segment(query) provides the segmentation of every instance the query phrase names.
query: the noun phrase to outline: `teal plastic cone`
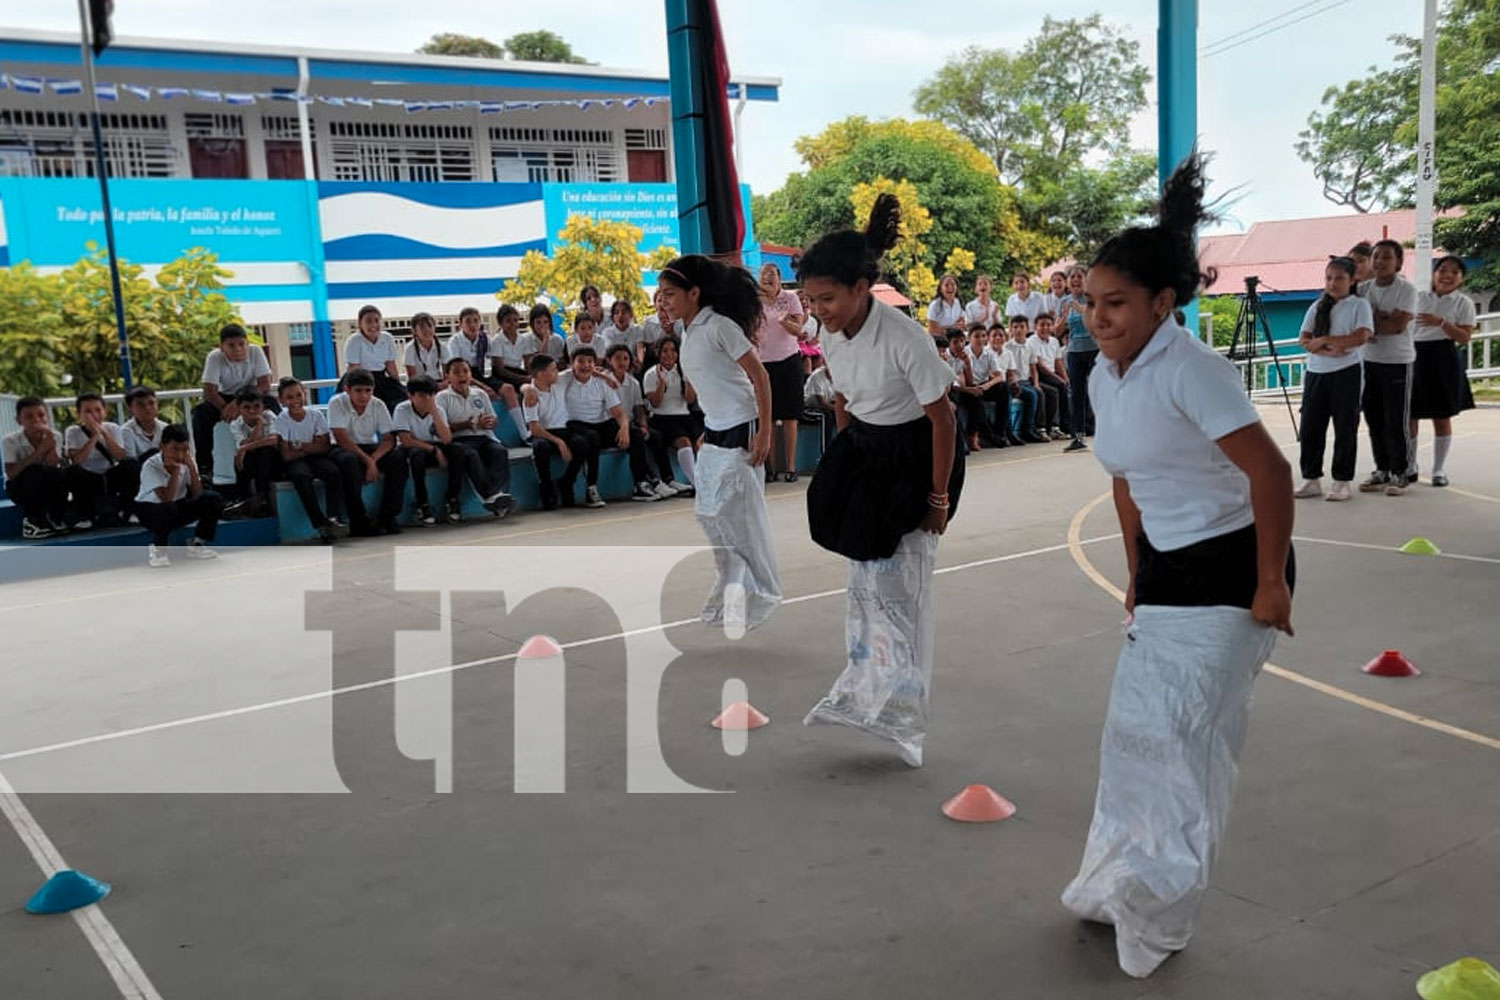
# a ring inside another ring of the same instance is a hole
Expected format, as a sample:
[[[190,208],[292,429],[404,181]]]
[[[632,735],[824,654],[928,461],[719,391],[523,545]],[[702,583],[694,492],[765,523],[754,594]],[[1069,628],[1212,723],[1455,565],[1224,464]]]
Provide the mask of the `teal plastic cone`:
[[[112,886],[81,872],[65,869],[50,877],[25,905],[26,912],[39,915],[62,913],[95,903],[109,894]]]
[[[1403,554],[1420,555],[1441,555],[1440,549],[1428,539],[1421,537],[1415,537],[1402,546],[1400,550]]]

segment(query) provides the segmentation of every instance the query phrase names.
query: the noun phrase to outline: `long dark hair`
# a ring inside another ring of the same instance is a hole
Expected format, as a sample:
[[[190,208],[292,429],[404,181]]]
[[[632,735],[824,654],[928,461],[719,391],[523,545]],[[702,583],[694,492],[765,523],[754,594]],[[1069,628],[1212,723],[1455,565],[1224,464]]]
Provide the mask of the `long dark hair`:
[[[1108,266],[1144,288],[1153,296],[1167,287],[1174,291],[1177,306],[1187,305],[1196,295],[1200,286],[1212,284],[1218,275],[1215,269],[1202,270],[1198,262],[1195,235],[1197,227],[1215,216],[1204,208],[1205,181],[1202,156],[1195,149],[1176,169],[1166,183],[1156,213],[1158,222],[1151,226],[1130,228],[1108,240],[1096,254],[1091,266]]]
[[[824,236],[811,245],[802,255],[797,265],[798,281],[804,283],[811,278],[825,278],[847,287],[853,287],[861,278],[874,285],[881,277],[880,262],[885,253],[894,246],[899,237],[900,214],[899,203],[894,194],[886,193],[878,196],[864,231],[842,230]]]
[[[1325,291],[1317,301],[1312,332],[1314,336],[1323,337],[1329,334],[1331,327],[1331,314],[1338,301]],[[1354,260],[1346,255],[1329,258],[1328,267],[1335,267],[1345,271],[1351,279],[1351,295],[1352,293],[1352,284],[1357,268]]]
[[[762,313],[759,285],[751,274],[741,267],[722,264],[702,255],[694,254],[677,258],[659,272],[659,280],[685,291],[695,288],[700,290],[699,307],[713,307],[715,312],[735,322],[752,342],[756,342],[755,331]]]

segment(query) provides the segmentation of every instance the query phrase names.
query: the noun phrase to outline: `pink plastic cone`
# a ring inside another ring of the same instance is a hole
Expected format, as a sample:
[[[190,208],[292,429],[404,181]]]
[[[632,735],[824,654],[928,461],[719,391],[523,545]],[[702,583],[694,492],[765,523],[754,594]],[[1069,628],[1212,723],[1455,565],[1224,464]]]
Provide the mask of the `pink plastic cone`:
[[[716,729],[737,731],[761,728],[769,723],[769,717],[745,701],[737,701],[725,708],[710,724]]]
[[[544,659],[561,655],[563,651],[561,647],[553,638],[543,635],[536,635],[527,640],[517,653],[517,657],[523,659]]]
[[[1375,676],[1398,678],[1420,676],[1421,672],[1411,661],[1397,650],[1386,650],[1370,661],[1362,668],[1365,673]]]
[[[1016,813],[1016,806],[985,784],[971,784],[942,805],[943,814],[953,820],[965,822],[992,822],[1007,819]]]

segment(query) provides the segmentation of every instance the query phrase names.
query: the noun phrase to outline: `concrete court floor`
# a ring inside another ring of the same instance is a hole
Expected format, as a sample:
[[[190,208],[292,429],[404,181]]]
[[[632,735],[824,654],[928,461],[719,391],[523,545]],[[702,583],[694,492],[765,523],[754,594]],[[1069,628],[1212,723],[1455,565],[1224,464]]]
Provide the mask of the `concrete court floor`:
[[[1117,971],[1110,931],[1078,924],[1056,901],[1078,861],[1094,798],[1099,733],[1120,635],[1121,607],[1084,570],[1119,584],[1124,568],[1104,475],[1092,458],[1043,445],[975,455],[961,512],[940,548],[938,662],[926,767],[912,771],[878,740],[799,721],[842,666],[842,565],[807,541],[799,484],[769,492],[787,602],[767,627],[735,642],[695,624],[664,632],[681,653],[660,687],[661,753],[681,779],[734,795],[626,794],[626,759],[644,740],[626,727],[625,641],[615,638],[567,650],[567,794],[513,794],[511,661],[505,657],[536,632],[566,643],[619,633],[621,623],[596,595],[553,591],[503,609],[492,594],[461,593],[479,560],[506,560],[505,546],[549,546],[544,557],[618,585],[650,561],[608,547],[700,544],[687,500],[402,535],[401,546],[442,543],[453,567],[446,630],[403,633],[394,662],[436,674],[392,686],[389,629],[441,626],[435,604],[402,586],[392,542],[228,553],[217,563],[105,572],[0,588],[0,769],[28,813],[0,826],[0,996],[13,1000],[180,998],[970,997],[1039,998],[1409,998],[1419,973],[1467,954],[1500,961],[1500,681],[1494,625],[1500,566],[1500,409],[1461,417],[1448,489],[1298,506],[1297,639],[1281,641],[1272,662],[1306,681],[1261,677],[1234,815],[1196,940],[1145,982]],[[22,914],[47,850],[116,885],[87,936],[73,919]],[[732,757],[708,723],[731,676],[773,720]],[[995,825],[952,824],[937,812],[941,801],[968,782],[987,782],[1019,805],[1015,818]],[[711,570],[701,553],[667,574],[659,601],[662,622],[694,617]],[[1386,646],[1404,649],[1426,672],[1411,681],[1364,677],[1358,666]],[[1392,551],[1414,534],[1432,538],[1447,554],[1423,559]],[[1289,442],[1285,409],[1264,407],[1266,421]],[[303,619],[355,630],[310,633]]]

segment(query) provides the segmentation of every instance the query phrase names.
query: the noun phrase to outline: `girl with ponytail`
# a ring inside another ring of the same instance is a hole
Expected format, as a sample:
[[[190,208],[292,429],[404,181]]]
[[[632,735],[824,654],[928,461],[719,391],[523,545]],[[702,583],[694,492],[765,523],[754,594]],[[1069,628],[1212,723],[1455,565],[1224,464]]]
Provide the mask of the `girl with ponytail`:
[[[1349,257],[1331,257],[1325,271],[1325,291],[1306,313],[1299,341],[1307,353],[1303,388],[1300,462],[1304,484],[1293,494],[1298,498],[1312,498],[1323,495],[1322,479],[1328,423],[1334,425],[1333,485],[1325,500],[1346,501],[1352,497],[1351,485],[1356,469],[1362,378],[1361,352],[1375,325],[1370,302],[1354,294],[1358,263]]]
[[[754,332],[762,313],[759,287],[749,273],[697,254],[676,258],[659,273],[658,293],[660,309],[681,326],[680,365],[684,381],[695,389],[706,427],[691,475],[696,489],[695,513],[715,551],[717,580],[702,610],[701,620],[739,632],[764,624],[780,602],[781,590],[760,468],[771,452],[771,388],[769,378],[755,351]]]
[[[1102,745],[1096,809],[1079,872],[1061,896],[1065,905],[1083,919],[1114,924],[1119,965],[1129,975],[1144,977],[1189,942],[1211,874],[1210,868],[1227,820],[1255,677],[1269,655],[1278,629],[1290,634],[1292,498],[1290,467],[1248,401],[1234,366],[1177,324],[1172,311],[1192,300],[1205,279],[1196,258],[1195,229],[1204,220],[1202,160],[1194,152],[1165,184],[1156,225],[1128,229],[1103,245],[1085,278],[1085,317],[1101,355],[1087,387],[1096,417],[1095,455],[1113,478],[1113,494],[1132,580],[1124,603],[1133,616],[1116,670]]]
[[[828,448],[808,489],[808,515],[813,540],[849,560],[846,669],[804,721],[845,724],[896,742],[907,764],[920,767],[933,667],[934,603],[931,584],[938,541],[956,510],[964,472],[954,413],[948,397],[954,374],[923,329],[905,315],[875,299],[870,289],[880,276],[880,260],[898,236],[899,208],[894,196],[880,195],[864,233],[845,230],[821,238],[802,255],[797,271],[809,304],[823,324],[820,342],[833,388],[838,434]]]

